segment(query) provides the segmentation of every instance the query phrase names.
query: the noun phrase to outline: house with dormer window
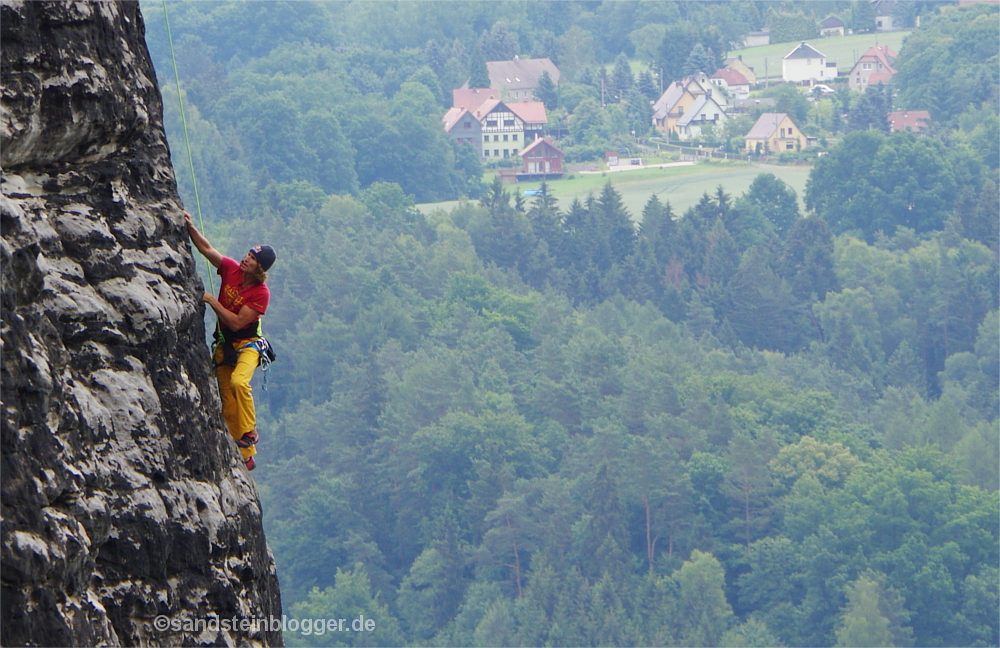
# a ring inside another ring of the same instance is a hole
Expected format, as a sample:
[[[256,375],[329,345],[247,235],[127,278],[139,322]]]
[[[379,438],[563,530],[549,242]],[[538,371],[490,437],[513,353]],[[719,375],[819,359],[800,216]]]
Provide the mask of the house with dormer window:
[[[850,90],[863,91],[870,85],[887,84],[896,71],[892,65],[896,57],[896,53],[886,46],[880,46],[876,45],[869,48],[858,60],[850,72],[848,80],[848,86]]]
[[[549,76],[555,85],[559,84],[560,72],[553,62],[549,58],[525,59],[515,56],[513,60],[487,62],[486,65],[491,87],[500,90],[500,100],[513,102],[526,101],[536,101],[535,91],[543,72],[548,72]]]

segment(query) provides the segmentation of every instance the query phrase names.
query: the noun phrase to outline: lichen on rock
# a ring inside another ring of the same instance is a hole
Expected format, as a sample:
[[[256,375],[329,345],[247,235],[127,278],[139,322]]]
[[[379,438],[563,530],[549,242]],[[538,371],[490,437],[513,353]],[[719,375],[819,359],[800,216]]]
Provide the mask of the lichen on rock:
[[[2,110],[0,128],[3,172],[0,205],[2,305],[2,522],[2,645],[282,645],[281,632],[257,626],[186,631],[198,620],[280,618],[281,604],[274,561],[264,539],[258,494],[224,426],[205,341],[202,290],[186,235],[163,128],[161,98],[145,44],[143,19],[137,2],[31,2],[0,0],[2,39]],[[175,621],[176,630],[154,623],[159,615]]]

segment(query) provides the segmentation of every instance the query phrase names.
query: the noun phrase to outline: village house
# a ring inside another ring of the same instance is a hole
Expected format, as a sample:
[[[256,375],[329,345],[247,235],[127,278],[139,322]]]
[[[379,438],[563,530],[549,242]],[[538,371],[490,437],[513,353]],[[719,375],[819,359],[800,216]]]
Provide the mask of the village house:
[[[799,150],[806,147],[808,143],[807,137],[786,113],[763,113],[745,137],[746,150],[750,153],[774,153],[791,150]]]
[[[507,158],[518,155],[519,151],[525,143],[524,136],[524,122],[502,101],[494,99],[484,103],[475,113],[482,125],[482,157],[487,158]]]
[[[896,55],[888,46],[876,46],[871,47],[858,59],[849,74],[848,83],[849,90],[863,91],[870,85],[887,84],[896,71],[892,66]]]
[[[726,112],[714,98],[712,91],[708,90],[705,94],[700,95],[689,109],[677,120],[676,129],[678,137],[681,141],[689,141],[702,135],[703,126],[710,125],[714,126],[723,124],[728,118]]]
[[[525,147],[519,154],[522,158],[522,172],[516,175],[518,180],[529,180],[557,178],[563,174],[563,151],[554,145],[552,139],[539,137]]]
[[[467,101],[472,106],[453,106],[442,119],[447,133],[458,142],[473,144],[483,158],[508,158],[518,155],[522,147],[540,135],[548,120],[543,102],[513,102],[507,103],[491,97],[479,103],[480,98],[489,94],[485,92],[471,93],[466,90],[453,92],[454,101]]]
[[[827,61],[827,57],[811,46],[804,41],[796,47],[782,59],[782,77],[784,81],[794,83],[808,83],[829,81],[835,79],[837,75],[836,63]]]
[[[561,73],[549,58],[525,59],[515,56],[514,60],[487,62],[486,64],[491,88],[496,88],[500,90],[500,99],[504,101],[527,101],[538,100],[535,91],[543,72],[547,71],[553,83],[558,86]]]
[[[870,0],[875,16],[876,27],[877,31],[893,31],[895,28],[894,19],[896,0]]]
[[[712,86],[708,77],[703,72],[686,77],[679,81],[672,82],[653,106],[653,125],[666,137],[676,132],[677,123],[687,110],[691,108],[698,98],[709,92]],[[716,100],[720,105],[724,103],[717,96]]]
[[[756,31],[751,31],[743,37],[744,47],[748,48],[770,44],[770,28],[763,28],[762,30]]]
[[[897,111],[889,112],[887,117],[890,127],[890,132],[907,131],[913,132],[919,134],[925,131],[929,128],[930,118],[929,112],[925,110],[918,110],[914,111]]]
[[[713,73],[710,79],[711,84],[723,89],[728,93],[730,98],[734,100],[748,98],[750,91],[750,83],[746,77],[736,70],[728,68],[722,68]]]
[[[834,16],[829,16],[820,23],[820,37],[837,36],[845,36],[845,23],[840,19]]]
[[[447,133],[457,142],[472,145],[481,156],[482,149],[480,145],[482,138],[481,123],[468,109],[453,107],[443,117],[444,126]]]
[[[751,86],[756,85],[757,81],[756,75],[753,68],[746,65],[742,59],[742,54],[734,58],[726,58],[724,61],[724,68],[735,70],[744,76]]]

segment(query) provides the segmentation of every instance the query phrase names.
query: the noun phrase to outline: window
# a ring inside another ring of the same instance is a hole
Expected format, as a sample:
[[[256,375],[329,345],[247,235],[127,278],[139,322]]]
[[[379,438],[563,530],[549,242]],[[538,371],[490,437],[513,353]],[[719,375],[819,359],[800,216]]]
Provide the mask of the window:
[[[719,119],[719,115],[718,113],[714,113],[713,121],[717,121]]]
[[[499,149],[495,149],[494,151],[494,155],[495,157],[499,157],[500,152]]]
[[[490,154],[488,149],[485,149],[483,153],[484,157],[489,157]]]
[[[507,127],[512,127],[515,125],[515,121],[512,119],[508,119],[504,120],[504,126]]]
[[[484,135],[484,142],[489,142],[490,140],[490,139],[489,135]]]
[[[503,150],[504,156],[504,158],[508,158],[509,156],[509,149],[505,149]]]
[[[487,128],[493,128],[497,127],[497,120],[487,120],[486,123]]]
[[[865,70],[871,70],[872,68],[871,63],[863,63],[862,65],[862,69]]]
[[[512,141],[518,141],[518,133],[517,135],[516,133],[512,135]]]
[[[786,144],[786,150],[792,150],[793,148],[793,143],[790,142]]]
[[[499,141],[499,135],[495,135],[494,134],[493,139],[494,142]]]
[[[512,149],[512,154],[513,156],[517,156],[518,152],[518,149]]]
[[[793,133],[793,129],[792,128],[788,128],[788,134],[790,137]]]
[[[464,128],[469,129],[471,128],[471,122],[469,121],[465,121],[464,124]]]
[[[508,136],[509,135],[505,134],[503,136],[503,141],[508,141]]]

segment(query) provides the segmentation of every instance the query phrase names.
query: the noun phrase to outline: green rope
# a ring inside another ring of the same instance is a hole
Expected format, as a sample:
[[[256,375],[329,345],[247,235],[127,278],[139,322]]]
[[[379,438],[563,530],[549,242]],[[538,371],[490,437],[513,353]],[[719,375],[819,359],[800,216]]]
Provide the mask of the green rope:
[[[199,228],[204,231],[203,217],[194,169],[190,143],[179,78],[178,69],[173,46],[166,1],[162,0],[166,31],[175,79],[175,85],[178,98],[189,167],[199,220]],[[210,288],[210,292],[214,294],[214,287],[212,266],[206,257],[206,263]]]

